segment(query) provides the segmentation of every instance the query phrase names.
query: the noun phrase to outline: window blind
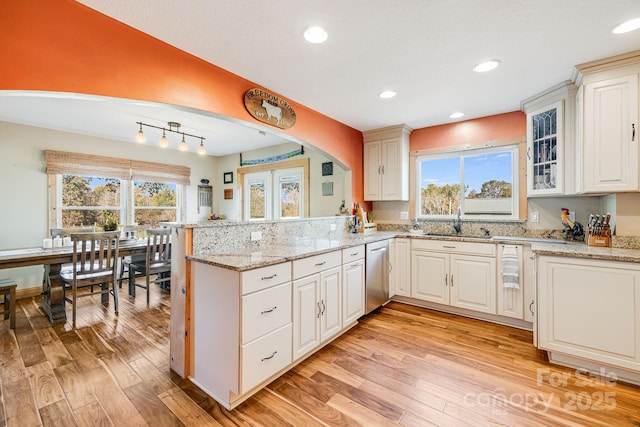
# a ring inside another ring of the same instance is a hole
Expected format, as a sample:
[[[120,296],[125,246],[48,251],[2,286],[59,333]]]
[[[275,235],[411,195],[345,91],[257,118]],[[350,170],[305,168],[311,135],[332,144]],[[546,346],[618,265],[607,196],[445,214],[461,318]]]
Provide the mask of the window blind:
[[[45,150],[46,174],[69,174],[119,179],[132,179],[136,180],[179,184],[190,185],[190,167],[142,161],[88,154],[49,150]]]

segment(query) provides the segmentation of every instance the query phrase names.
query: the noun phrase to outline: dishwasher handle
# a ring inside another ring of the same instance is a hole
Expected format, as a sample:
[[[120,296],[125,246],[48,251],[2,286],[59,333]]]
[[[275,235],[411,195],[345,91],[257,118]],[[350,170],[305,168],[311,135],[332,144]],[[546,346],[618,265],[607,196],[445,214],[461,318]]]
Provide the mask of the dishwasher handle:
[[[382,247],[378,248],[372,249],[369,251],[370,253],[383,252],[387,250],[387,248],[385,247]]]

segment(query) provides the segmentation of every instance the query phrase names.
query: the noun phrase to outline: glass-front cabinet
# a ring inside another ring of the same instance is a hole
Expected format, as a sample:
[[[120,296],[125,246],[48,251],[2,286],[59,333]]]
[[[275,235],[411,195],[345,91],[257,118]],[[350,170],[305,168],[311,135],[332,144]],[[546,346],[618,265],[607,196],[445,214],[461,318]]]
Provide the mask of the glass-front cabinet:
[[[532,180],[529,187],[534,191],[554,192],[558,191],[559,180],[558,175],[562,173],[562,165],[561,161],[562,153],[558,153],[558,139],[562,134],[562,102],[557,102],[552,107],[543,109],[530,114],[528,119],[530,123],[531,143],[527,150],[527,155],[531,168],[530,176]]]
[[[575,104],[576,86],[569,82],[565,82],[522,102],[523,111],[527,114],[527,149],[526,153],[527,167],[527,196],[541,196],[575,194],[575,139],[574,135],[575,121]]]

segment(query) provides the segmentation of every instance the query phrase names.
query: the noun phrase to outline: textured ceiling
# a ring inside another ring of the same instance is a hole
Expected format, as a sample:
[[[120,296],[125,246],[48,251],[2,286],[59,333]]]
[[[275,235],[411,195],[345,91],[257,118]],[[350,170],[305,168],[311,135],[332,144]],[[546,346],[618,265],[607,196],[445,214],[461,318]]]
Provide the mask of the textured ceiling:
[[[78,0],[86,5],[168,43],[359,130],[366,130],[404,123],[414,128],[450,123],[449,114],[455,111],[464,111],[463,120],[518,110],[522,100],[571,77],[575,64],[640,49],[640,31],[614,36],[610,30],[620,22],[640,15],[640,0],[532,0],[262,0]],[[302,28],[309,24],[323,24],[330,34],[327,42],[320,45],[308,44],[302,37]],[[472,65],[491,58],[500,59],[502,65],[492,72],[481,74],[471,72]],[[384,89],[394,89],[399,95],[389,100],[378,99],[377,94]]]

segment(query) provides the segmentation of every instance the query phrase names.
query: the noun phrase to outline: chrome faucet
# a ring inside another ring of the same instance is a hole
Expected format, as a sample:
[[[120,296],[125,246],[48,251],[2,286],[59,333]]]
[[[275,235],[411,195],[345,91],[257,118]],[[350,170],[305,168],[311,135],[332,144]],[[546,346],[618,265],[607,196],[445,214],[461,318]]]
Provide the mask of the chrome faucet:
[[[461,216],[461,209],[459,206],[457,210],[457,215],[456,219],[454,219],[453,223],[453,227],[457,235],[461,233],[461,227],[462,223]]]

